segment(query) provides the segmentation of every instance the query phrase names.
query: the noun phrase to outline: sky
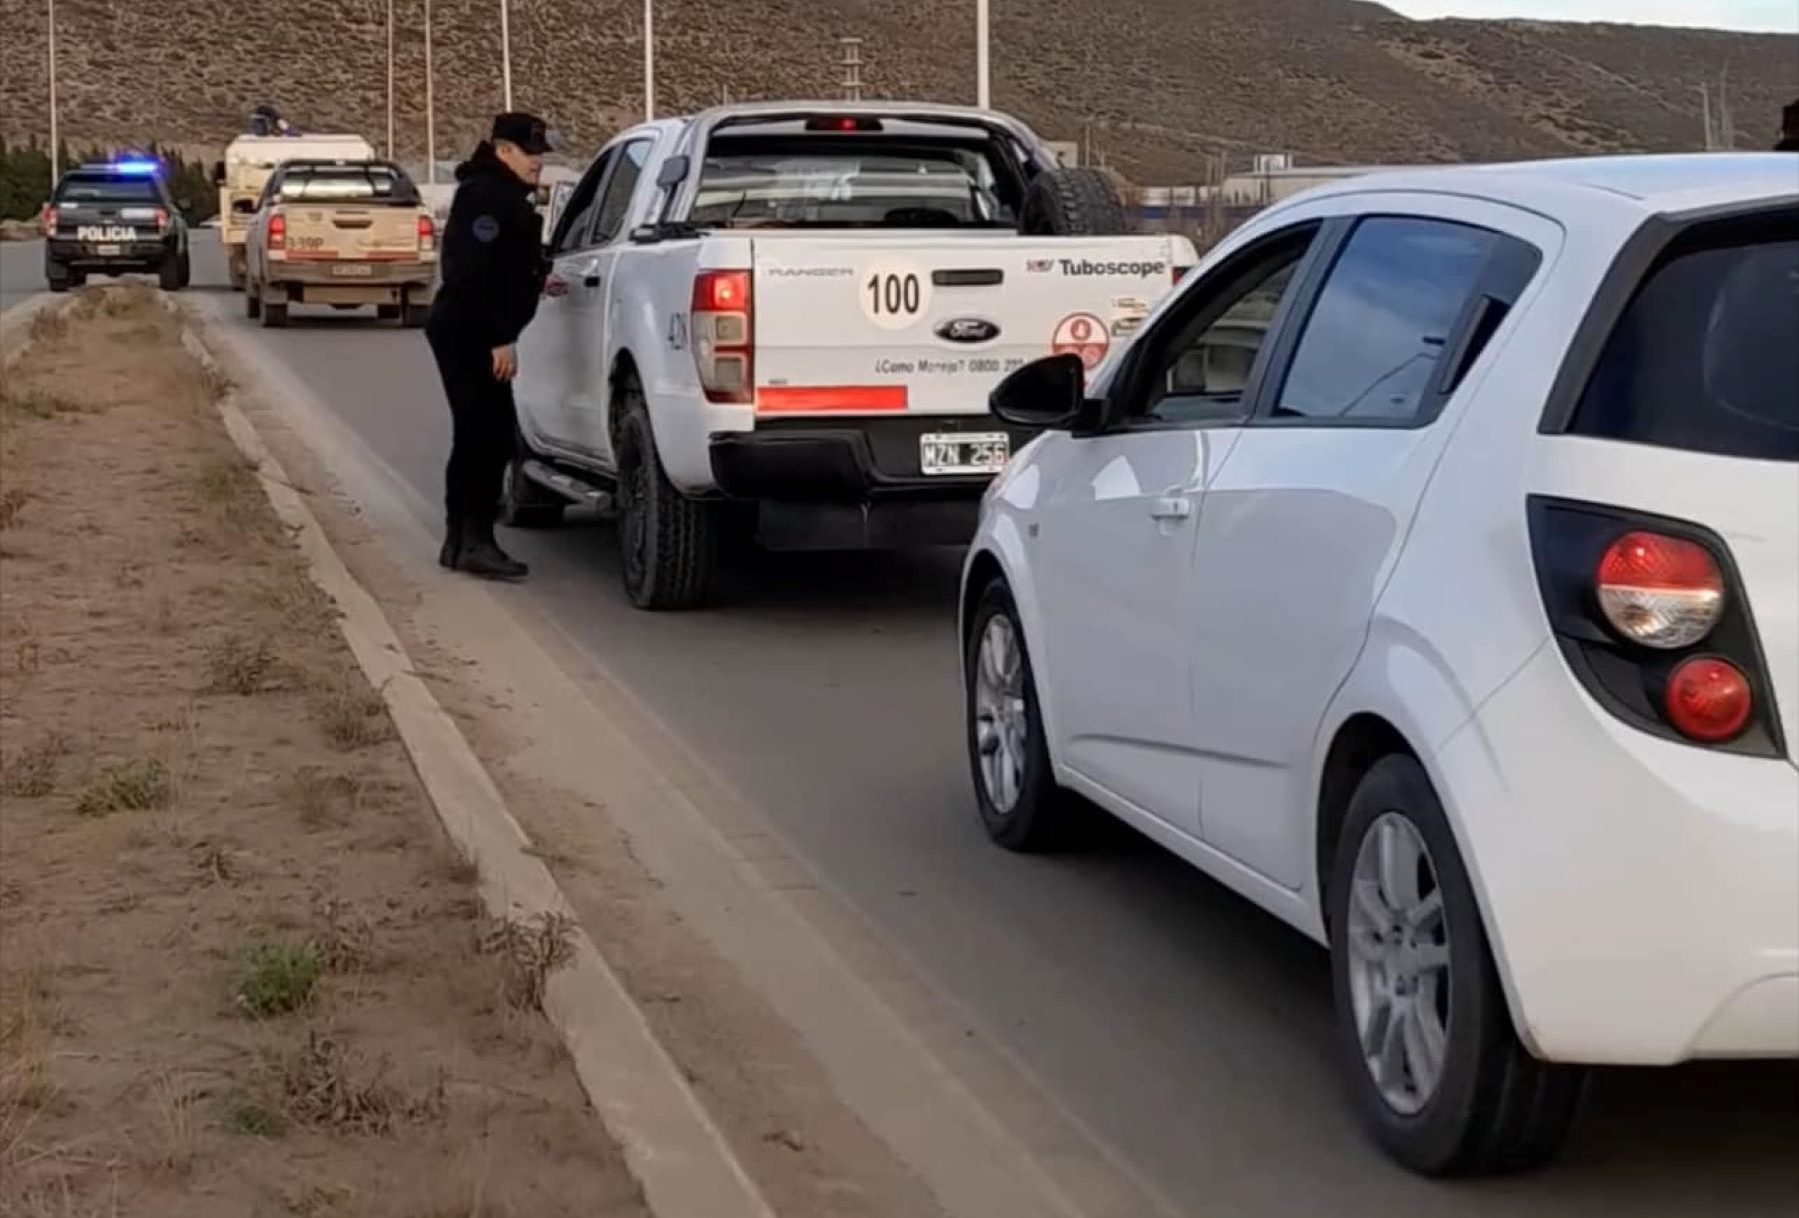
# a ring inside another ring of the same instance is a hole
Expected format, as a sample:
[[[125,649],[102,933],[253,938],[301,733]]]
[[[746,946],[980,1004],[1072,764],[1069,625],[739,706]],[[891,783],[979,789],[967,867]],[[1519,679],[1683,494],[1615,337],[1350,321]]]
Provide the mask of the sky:
[[[1550,20],[1623,22],[1627,23],[1690,26],[1799,34],[1799,0],[1382,0],[1387,6],[1413,18],[1452,16],[1479,17],[1520,17]]]

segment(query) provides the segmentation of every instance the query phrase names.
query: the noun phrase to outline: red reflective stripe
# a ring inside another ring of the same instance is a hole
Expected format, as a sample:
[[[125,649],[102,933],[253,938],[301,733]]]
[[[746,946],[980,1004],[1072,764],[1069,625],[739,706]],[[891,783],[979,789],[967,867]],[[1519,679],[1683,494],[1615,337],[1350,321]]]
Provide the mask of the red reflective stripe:
[[[909,397],[906,385],[879,386],[765,387],[757,392],[757,413],[867,413],[905,411],[908,407]]]

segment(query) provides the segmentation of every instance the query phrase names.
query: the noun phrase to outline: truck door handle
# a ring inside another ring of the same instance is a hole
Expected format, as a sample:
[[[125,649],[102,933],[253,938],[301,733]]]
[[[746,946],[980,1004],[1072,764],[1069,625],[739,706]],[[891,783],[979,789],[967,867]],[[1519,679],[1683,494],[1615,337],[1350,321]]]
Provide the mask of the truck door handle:
[[[584,286],[589,289],[595,289],[601,286],[602,278],[600,274],[596,271],[587,273],[582,280]]]
[[[1163,496],[1154,500],[1149,513],[1152,519],[1164,521],[1175,521],[1189,519],[1192,514],[1192,501],[1184,496]]]

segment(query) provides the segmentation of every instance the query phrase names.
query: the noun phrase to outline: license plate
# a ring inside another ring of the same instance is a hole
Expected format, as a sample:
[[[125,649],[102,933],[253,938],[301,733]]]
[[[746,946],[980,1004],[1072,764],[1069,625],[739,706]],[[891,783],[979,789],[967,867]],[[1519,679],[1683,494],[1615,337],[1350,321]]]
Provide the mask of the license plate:
[[[331,274],[342,277],[370,277],[373,273],[373,265],[365,263],[340,263],[332,265]]]
[[[97,246],[97,254],[101,257],[115,257],[121,255],[122,251],[122,245],[114,243],[102,244]]]
[[[933,476],[995,474],[1004,469],[1010,454],[1010,441],[1007,433],[930,433],[920,437],[920,465],[922,474]]]

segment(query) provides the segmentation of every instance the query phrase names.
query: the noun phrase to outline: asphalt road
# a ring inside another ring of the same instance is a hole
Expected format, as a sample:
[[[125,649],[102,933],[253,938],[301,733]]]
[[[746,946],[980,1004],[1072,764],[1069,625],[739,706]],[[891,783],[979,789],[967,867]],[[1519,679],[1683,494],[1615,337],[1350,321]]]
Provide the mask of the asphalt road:
[[[0,243],[0,312],[4,312],[45,288],[42,266],[43,244],[41,240]]]
[[[601,525],[507,538],[535,573],[518,594],[532,599],[700,751],[901,951],[1040,1078],[1087,1125],[1195,1216],[1440,1218],[1447,1214],[1500,1218],[1792,1216],[1799,1201],[1799,1071],[1770,1064],[1602,1074],[1564,1163],[1533,1178],[1452,1186],[1418,1181],[1387,1165],[1353,1127],[1326,1054],[1330,985],[1322,952],[1129,833],[1074,858],[1020,860],[987,845],[972,809],[963,759],[952,622],[958,554],[780,557],[736,579],[727,607],[690,615],[646,615],[630,610],[620,590],[613,533]],[[434,525],[448,421],[422,337],[325,312],[257,338],[340,414],[416,492],[420,516]],[[224,279],[216,249],[196,243],[196,286],[218,290]]]

